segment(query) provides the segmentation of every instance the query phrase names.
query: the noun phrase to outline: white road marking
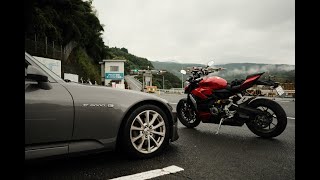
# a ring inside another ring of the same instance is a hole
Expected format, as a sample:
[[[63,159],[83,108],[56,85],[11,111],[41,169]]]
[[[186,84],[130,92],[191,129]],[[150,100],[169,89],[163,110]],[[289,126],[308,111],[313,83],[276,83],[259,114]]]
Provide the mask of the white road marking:
[[[112,180],[131,180],[136,179],[143,180],[153,178],[160,176],[169,174],[174,173],[181,171],[185,170],[184,169],[174,165],[173,165],[165,168],[153,170],[148,171],[131,175],[125,176],[120,177],[111,179]]]

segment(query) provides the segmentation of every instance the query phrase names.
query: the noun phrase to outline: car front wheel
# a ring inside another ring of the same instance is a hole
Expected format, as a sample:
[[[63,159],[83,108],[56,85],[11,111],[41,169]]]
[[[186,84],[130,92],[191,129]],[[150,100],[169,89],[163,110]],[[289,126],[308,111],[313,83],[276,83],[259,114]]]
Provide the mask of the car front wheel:
[[[124,149],[130,157],[137,158],[146,158],[151,157],[163,151],[167,146],[169,142],[169,135],[170,129],[167,117],[163,110],[158,107],[154,105],[143,105],[133,111],[129,117],[124,127],[123,136]]]

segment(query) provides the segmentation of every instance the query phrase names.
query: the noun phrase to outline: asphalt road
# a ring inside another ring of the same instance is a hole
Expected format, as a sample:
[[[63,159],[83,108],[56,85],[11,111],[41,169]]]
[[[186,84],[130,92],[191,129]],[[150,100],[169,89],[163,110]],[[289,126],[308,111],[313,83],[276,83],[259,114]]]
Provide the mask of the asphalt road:
[[[127,75],[126,77],[125,75],[125,80],[126,80],[131,90],[140,91],[141,91],[142,87],[142,85],[138,80],[134,79],[134,76],[131,76]]]
[[[176,173],[157,177],[153,179],[224,179],[242,179],[246,180],[250,179],[267,179],[274,180],[295,179],[295,102],[291,99],[276,99],[278,103],[284,107],[288,117],[288,124],[286,129],[282,134],[275,138],[271,139],[262,139],[253,134],[245,125],[241,127],[223,126],[217,136],[215,133],[218,125],[214,124],[201,124],[194,129],[188,129],[179,124],[179,132],[180,138],[174,142],[160,155],[153,158],[142,160],[130,160],[118,152],[107,152],[85,156],[59,159],[27,162],[25,168],[25,179],[107,179],[119,177],[167,167],[173,165],[183,168],[184,170]],[[175,108],[176,102],[185,95],[159,95],[168,100]]]

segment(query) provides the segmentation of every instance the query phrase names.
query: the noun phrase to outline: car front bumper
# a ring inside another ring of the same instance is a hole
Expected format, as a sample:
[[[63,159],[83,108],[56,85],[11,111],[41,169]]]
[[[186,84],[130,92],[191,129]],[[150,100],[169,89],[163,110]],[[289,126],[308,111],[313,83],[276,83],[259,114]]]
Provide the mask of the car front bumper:
[[[171,142],[175,141],[179,138],[178,129],[178,124],[176,112],[174,112],[172,113],[173,117],[173,124],[172,129]]]

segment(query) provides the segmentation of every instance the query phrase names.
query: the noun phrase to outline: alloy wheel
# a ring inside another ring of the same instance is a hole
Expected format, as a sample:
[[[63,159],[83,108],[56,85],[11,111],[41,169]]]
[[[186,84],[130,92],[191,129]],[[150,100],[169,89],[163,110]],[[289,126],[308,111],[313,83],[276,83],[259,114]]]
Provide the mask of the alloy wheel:
[[[142,153],[147,154],[151,153],[155,151],[160,148],[165,138],[166,133],[166,129],[165,122],[162,116],[157,112],[153,110],[145,110],[137,115],[134,119],[131,125],[130,130],[130,136],[131,142],[136,150]]]

